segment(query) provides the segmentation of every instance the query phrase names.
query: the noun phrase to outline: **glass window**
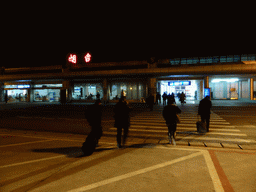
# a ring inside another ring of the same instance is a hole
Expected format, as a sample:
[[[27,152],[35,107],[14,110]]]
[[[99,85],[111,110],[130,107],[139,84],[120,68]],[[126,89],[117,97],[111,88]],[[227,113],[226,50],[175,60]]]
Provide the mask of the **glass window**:
[[[227,60],[226,56],[221,56],[220,58],[220,62],[223,63],[227,62]]]
[[[13,90],[7,90],[7,95],[8,103],[11,102],[9,103],[15,102],[19,102],[26,101],[27,99],[27,90],[25,89],[17,89]]]
[[[37,102],[39,101],[44,102],[48,102],[59,101],[60,99],[60,90],[58,89],[40,89],[36,90],[35,88],[34,93],[34,101]]]
[[[198,58],[193,58],[192,61],[193,59],[193,64],[198,64],[200,62]]]
[[[219,63],[219,56],[215,56],[212,58],[212,62],[215,63]]]
[[[238,55],[234,55],[234,62],[239,62],[240,60],[240,56]]]
[[[181,60],[181,64],[187,64],[187,62],[186,58],[182,58]]]
[[[234,60],[233,61],[233,56],[227,56],[227,62],[233,62]]]

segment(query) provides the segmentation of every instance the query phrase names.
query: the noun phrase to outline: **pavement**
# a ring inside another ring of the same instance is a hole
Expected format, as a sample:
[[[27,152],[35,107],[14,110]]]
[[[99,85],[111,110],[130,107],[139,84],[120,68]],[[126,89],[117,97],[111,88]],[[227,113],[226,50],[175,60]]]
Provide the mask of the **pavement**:
[[[99,142],[99,146],[91,156],[86,157],[82,156],[81,146],[84,141],[85,136],[80,134],[76,134],[52,132],[45,130],[39,130],[36,132],[32,130],[13,130],[0,128],[0,146],[1,150],[0,169],[0,191],[68,191],[72,192],[83,191],[153,191],[232,191],[256,192],[256,148],[245,149],[233,148],[225,148],[213,146],[183,145],[174,146],[164,142],[156,144],[149,139],[139,142],[139,139],[133,140],[129,140],[125,148],[117,149],[116,143],[103,137]],[[256,106],[256,101],[248,101],[238,102],[234,100],[225,101],[213,100],[213,106],[247,106],[249,102],[251,105]],[[40,122],[42,128],[44,123],[52,124],[55,120],[45,119]],[[66,120],[62,119],[63,123],[61,125],[69,127]],[[12,108],[10,104],[6,104],[7,108]],[[35,128],[41,127],[34,124]],[[72,124],[79,121],[76,119]]]
[[[0,191],[27,191],[31,192],[66,191],[74,192],[83,191],[111,191],[115,192],[124,191],[198,191],[214,191],[218,192],[225,191],[237,191],[252,192],[256,191],[256,164],[254,163],[256,159],[256,150],[251,150],[223,149],[182,146],[175,146],[168,144],[153,144],[149,142],[142,144],[129,143],[125,148],[117,149],[115,145],[100,140],[99,145],[100,145],[92,155],[87,157],[81,156],[81,145],[84,140],[80,135],[73,135],[62,133],[39,132],[35,134],[31,132],[14,131],[11,133],[0,129],[0,146],[1,150],[0,169]]]

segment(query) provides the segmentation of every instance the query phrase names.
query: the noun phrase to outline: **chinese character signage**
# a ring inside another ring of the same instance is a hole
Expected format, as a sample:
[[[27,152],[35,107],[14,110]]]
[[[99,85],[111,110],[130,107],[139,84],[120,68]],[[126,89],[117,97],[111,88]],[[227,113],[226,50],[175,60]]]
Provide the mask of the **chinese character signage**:
[[[90,62],[91,58],[91,55],[88,53],[87,53],[84,58],[85,58],[85,62],[87,63]]]
[[[68,59],[69,62],[72,63],[76,64],[77,60],[76,57],[78,57],[74,54],[73,56],[71,53]]]
[[[73,64],[84,63],[88,63],[90,62],[92,57],[90,53],[85,53],[87,54],[70,54],[67,59],[68,62]]]

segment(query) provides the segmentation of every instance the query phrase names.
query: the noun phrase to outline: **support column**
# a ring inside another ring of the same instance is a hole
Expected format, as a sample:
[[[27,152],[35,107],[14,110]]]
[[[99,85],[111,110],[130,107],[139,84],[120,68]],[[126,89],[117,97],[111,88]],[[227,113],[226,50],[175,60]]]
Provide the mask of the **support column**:
[[[203,86],[204,83],[201,79],[200,84],[200,89],[199,100],[203,99],[204,95],[204,84]]]
[[[62,87],[60,91],[60,102],[63,104],[68,102],[71,101],[71,95],[72,97],[71,90],[71,85],[70,81],[66,80],[62,82]]]
[[[156,100],[156,93],[157,89],[156,86],[156,78],[150,78],[149,81],[149,85],[148,96],[152,94],[154,97],[154,103]]]
[[[206,76],[204,79],[204,88],[209,88],[209,76]]]
[[[5,101],[5,96],[4,87],[4,83],[1,82],[0,85],[0,101],[3,102]]]
[[[107,93],[108,87],[107,80],[105,77],[103,80],[103,103],[106,104],[108,99],[108,94]]]
[[[248,79],[249,91],[249,98],[250,100],[254,100],[253,91],[254,93],[254,84],[253,86],[254,81],[253,78],[249,78],[251,79]]]

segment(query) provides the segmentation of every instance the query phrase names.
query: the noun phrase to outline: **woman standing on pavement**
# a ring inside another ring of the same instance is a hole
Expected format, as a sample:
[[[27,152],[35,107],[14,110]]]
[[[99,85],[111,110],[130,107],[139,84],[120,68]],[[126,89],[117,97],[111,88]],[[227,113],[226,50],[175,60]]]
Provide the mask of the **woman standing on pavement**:
[[[169,139],[170,144],[176,145],[175,139],[175,135],[177,124],[177,114],[180,114],[181,112],[181,110],[173,103],[176,102],[172,99],[171,98],[167,106],[164,107],[163,112],[163,116],[165,120],[168,127],[168,131]]]

